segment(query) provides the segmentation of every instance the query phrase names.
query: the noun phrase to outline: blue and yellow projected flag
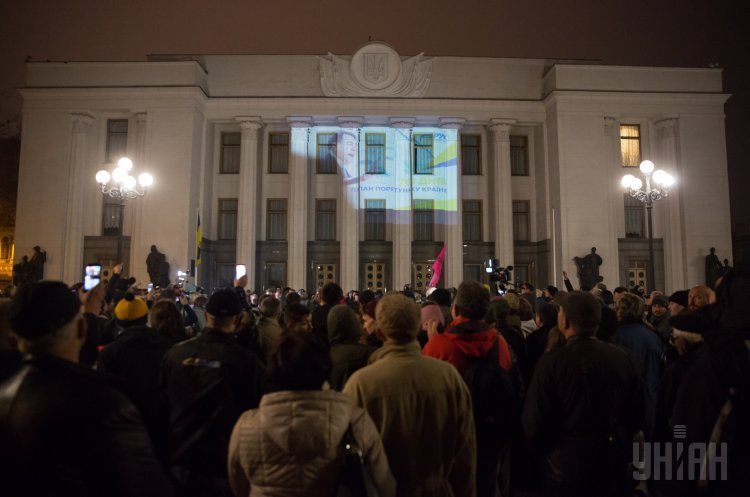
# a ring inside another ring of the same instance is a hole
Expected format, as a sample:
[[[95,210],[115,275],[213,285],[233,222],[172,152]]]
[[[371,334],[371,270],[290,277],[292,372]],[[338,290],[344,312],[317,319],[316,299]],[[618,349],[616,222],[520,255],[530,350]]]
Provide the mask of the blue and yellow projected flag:
[[[196,242],[196,265],[201,265],[201,249],[202,235],[200,219],[200,214],[198,213],[197,219]]]

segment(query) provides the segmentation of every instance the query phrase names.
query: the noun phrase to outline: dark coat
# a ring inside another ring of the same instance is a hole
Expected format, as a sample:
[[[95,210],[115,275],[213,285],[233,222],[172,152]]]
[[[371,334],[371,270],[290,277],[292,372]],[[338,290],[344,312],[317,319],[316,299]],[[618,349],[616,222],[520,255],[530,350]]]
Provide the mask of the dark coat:
[[[325,304],[319,306],[312,311],[312,324],[313,328],[312,332],[325,343],[329,346],[327,318],[329,313],[333,306]]]
[[[168,351],[162,365],[162,382],[168,398],[169,410],[169,426],[168,433],[171,464],[208,476],[226,479],[226,462],[229,441],[235,422],[245,410],[257,407],[266,385],[266,373],[257,356],[237,343],[234,335],[207,328],[202,335],[177,344]]]
[[[548,482],[580,490],[580,495],[588,495],[583,489],[595,495],[617,495],[627,487],[626,480],[632,478],[632,474],[626,472],[626,464],[632,457],[632,436],[640,429],[644,416],[643,393],[635,365],[625,352],[614,346],[590,337],[573,336],[565,346],[542,356],[538,364],[527,395],[522,420],[525,435],[530,446],[542,459],[543,470]]]
[[[49,496],[54,495],[99,496],[171,496],[173,490],[159,463],[154,456],[148,434],[134,405],[121,393],[105,384],[101,375],[73,363],[51,356],[37,356],[27,359],[22,369],[0,388],[0,479],[3,483],[3,495]]]
[[[331,388],[341,391],[349,377],[357,370],[367,365],[368,360],[373,349],[358,342],[362,332],[362,327],[357,314],[347,308],[336,306],[333,313],[329,312],[328,327],[328,335],[330,346],[330,354],[333,367],[330,380]]]

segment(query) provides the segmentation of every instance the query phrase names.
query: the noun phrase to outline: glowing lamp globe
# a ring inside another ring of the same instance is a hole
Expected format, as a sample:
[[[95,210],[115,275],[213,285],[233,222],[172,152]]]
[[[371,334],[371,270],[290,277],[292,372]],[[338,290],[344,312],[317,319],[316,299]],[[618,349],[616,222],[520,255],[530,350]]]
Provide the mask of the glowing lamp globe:
[[[653,172],[655,167],[652,161],[648,160],[643,160],[645,161],[642,161],[639,167],[641,172],[644,174],[648,175],[652,173]]]
[[[133,164],[132,160],[127,157],[123,157],[118,160],[117,164],[119,168],[123,169],[124,171],[128,171],[132,170]]]
[[[154,180],[152,175],[148,173],[141,173],[138,178],[138,183],[143,187],[148,187],[152,185]]]
[[[96,182],[103,185],[106,184],[110,181],[111,178],[109,172],[105,170],[101,170],[96,173]]]
[[[112,178],[115,182],[119,183],[122,182],[127,175],[126,171],[118,167],[113,170],[112,174]]]

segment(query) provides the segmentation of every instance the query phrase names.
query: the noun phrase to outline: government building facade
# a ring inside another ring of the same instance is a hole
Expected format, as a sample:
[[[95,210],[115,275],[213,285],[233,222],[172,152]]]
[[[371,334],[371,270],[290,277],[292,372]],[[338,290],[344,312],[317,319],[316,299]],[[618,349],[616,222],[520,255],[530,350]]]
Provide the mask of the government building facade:
[[[426,289],[434,259],[446,247],[440,286],[457,286],[464,278],[486,281],[485,260],[496,258],[501,266],[513,266],[512,280],[562,287],[562,270],[575,275],[574,257],[583,257],[595,246],[602,262],[598,272],[609,287],[639,285],[670,292],[704,282],[704,261],[710,247],[729,256],[731,244],[724,116],[721,69],[620,67],[551,60],[402,56],[386,43],[370,42],[353,54],[313,56],[152,56],[145,62],[27,63],[15,245],[15,262],[37,245],[47,252],[45,278],[80,282],[85,263],[100,262],[108,269],[117,262],[117,244],[127,271],[144,286],[148,281],[145,260],[153,244],[166,255],[173,281],[180,270],[193,275],[189,281],[209,289],[231,284],[237,264],[245,264],[251,288],[261,290],[281,285],[312,290],[331,280],[348,289]],[[653,203],[655,281],[648,282],[648,234],[644,206],[624,192],[619,179],[627,173],[638,175],[638,165],[646,158],[677,178],[669,196]],[[123,202],[103,194],[94,176],[101,169],[110,169],[122,155],[133,159],[133,175],[148,171],[155,179],[145,195]]]

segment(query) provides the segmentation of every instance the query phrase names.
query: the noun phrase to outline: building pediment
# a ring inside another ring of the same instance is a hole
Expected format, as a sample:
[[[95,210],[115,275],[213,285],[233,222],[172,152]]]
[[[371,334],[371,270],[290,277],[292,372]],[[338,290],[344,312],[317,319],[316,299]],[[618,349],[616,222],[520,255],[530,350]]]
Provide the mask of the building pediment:
[[[425,95],[429,87],[434,58],[425,57],[423,53],[404,59],[390,46],[381,42],[371,42],[361,48],[350,57],[340,56],[330,53],[326,56],[319,57],[319,65],[321,89],[325,96],[336,97],[389,97],[419,98]]]

